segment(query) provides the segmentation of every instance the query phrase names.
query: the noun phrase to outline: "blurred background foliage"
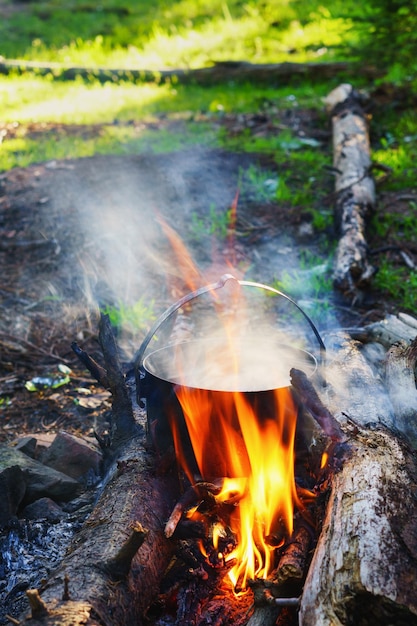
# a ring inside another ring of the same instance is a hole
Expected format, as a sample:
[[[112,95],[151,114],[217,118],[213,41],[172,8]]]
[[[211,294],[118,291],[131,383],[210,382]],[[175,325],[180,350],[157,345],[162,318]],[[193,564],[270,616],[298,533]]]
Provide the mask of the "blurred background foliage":
[[[0,54],[5,58],[59,62],[94,66],[98,65],[155,69],[165,67],[195,67],[209,65],[215,61],[243,60],[261,63],[290,61],[333,60],[348,59],[366,63],[373,63],[384,69],[387,76],[396,80],[409,80],[417,67],[417,0],[405,3],[400,0],[367,0],[358,4],[355,0],[335,0],[325,3],[319,0],[227,0],[169,0],[103,0],[97,3],[86,0],[22,0],[18,1],[4,0],[0,5]]]

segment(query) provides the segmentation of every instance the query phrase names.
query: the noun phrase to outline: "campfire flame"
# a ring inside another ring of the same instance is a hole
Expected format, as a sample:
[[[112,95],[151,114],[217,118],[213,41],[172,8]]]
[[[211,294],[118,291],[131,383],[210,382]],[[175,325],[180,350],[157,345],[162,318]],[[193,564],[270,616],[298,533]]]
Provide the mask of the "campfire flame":
[[[275,389],[253,393],[242,391],[207,389],[208,383],[204,385],[176,384],[175,391],[182,409],[199,475],[196,476],[183,445],[182,434],[174,418],[170,423],[178,462],[192,485],[198,480],[222,482],[221,491],[215,497],[219,504],[231,507],[228,524],[236,539],[236,546],[224,559],[234,563],[228,573],[234,588],[246,589],[248,579],[267,578],[274,567],[273,552],[292,535],[294,507],[302,511],[304,507],[297,494],[294,472],[294,446],[297,416],[297,409],[288,382]],[[244,358],[238,345],[243,325],[234,326],[230,316],[226,316],[224,335],[229,346],[227,365],[217,362],[214,367],[220,371],[225,367],[234,369],[237,376],[243,366],[238,357]],[[192,268],[192,261],[174,231],[162,223],[162,227],[171,244],[178,261]],[[236,288],[236,282],[229,297],[230,309],[237,310],[242,297],[241,290]],[[213,546],[217,551],[219,538],[222,534],[222,525],[216,522],[213,526]],[[191,272],[184,272],[182,277],[191,276],[190,289],[194,290],[198,274],[194,268]],[[238,197],[237,193],[232,206],[232,215],[235,222]],[[273,369],[278,370],[286,364],[274,362]]]
[[[303,508],[296,492],[294,474],[294,445],[297,411],[290,391],[287,387],[268,392],[273,398],[270,416],[259,415],[243,392],[215,392],[215,407],[211,391],[177,386],[176,393],[182,408],[200,474],[205,481],[224,476],[222,489],[215,499],[220,503],[232,500],[237,503],[230,518],[230,526],[237,540],[237,546],[226,558],[237,562],[228,573],[234,586],[245,588],[248,579],[267,578],[273,568],[273,551],[278,546],[267,543],[269,538],[281,533],[281,541],[292,533],[294,503]],[[189,473],[186,460],[177,449],[183,469]]]

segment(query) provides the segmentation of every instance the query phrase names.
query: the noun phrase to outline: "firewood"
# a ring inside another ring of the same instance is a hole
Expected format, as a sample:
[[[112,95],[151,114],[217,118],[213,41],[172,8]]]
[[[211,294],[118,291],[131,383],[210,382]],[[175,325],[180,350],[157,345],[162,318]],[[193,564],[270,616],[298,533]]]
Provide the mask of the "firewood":
[[[221,488],[221,481],[217,484],[205,482],[202,481],[190,486],[181,497],[176,504],[165,526],[165,534],[168,538],[173,535],[180,521],[183,514],[189,509],[197,505],[202,500],[209,500],[214,502],[214,496],[220,492]]]
[[[356,424],[362,427],[371,427],[384,426],[389,430],[395,431],[395,414],[383,380],[377,375],[362,353],[362,345],[357,341],[352,340],[346,333],[340,332],[329,336],[327,342],[327,357],[326,386],[315,386],[316,390],[321,400],[338,422],[348,436],[352,424]]]
[[[295,530],[288,544],[282,552],[277,568],[273,575],[273,581],[279,585],[289,580],[300,580],[304,577],[308,554],[311,542],[311,534],[305,526],[301,526]]]
[[[306,375],[303,371],[292,368],[290,372],[292,386],[300,404],[309,410],[312,416],[322,429],[324,434],[328,436],[332,441],[343,442],[346,438],[338,422],[320,399],[313,385]]]
[[[414,459],[393,435],[384,430],[374,431],[367,430],[355,439],[356,453],[345,463],[341,472],[335,476],[322,532],[305,582],[300,611],[300,626],[338,626],[346,624],[417,624],[417,571],[416,567],[417,547],[415,528],[417,517],[417,504],[413,496],[417,475]]]
[[[67,80],[73,80],[79,77],[94,78],[101,82],[124,80],[138,82],[169,82],[173,80],[182,84],[193,83],[208,85],[220,82],[241,80],[259,83],[265,82],[269,85],[276,81],[290,81],[297,76],[321,79],[332,77],[341,73],[357,76],[359,74],[373,79],[381,73],[376,67],[339,62],[297,63],[286,62],[278,64],[254,64],[242,61],[231,61],[219,62],[210,67],[191,69],[152,70],[131,68],[126,69],[73,66],[50,62],[48,63],[0,59],[0,74],[7,74],[11,72],[34,71],[39,75],[52,75],[56,78]]]
[[[252,615],[248,621],[246,626],[275,626],[280,610],[278,607],[270,605],[272,606],[266,606],[256,607]]]
[[[110,445],[110,465],[105,478],[103,489],[94,509],[79,533],[75,537],[68,553],[60,565],[51,575],[43,588],[32,593],[32,614],[35,600],[39,599],[36,621],[30,616],[22,616],[21,622],[41,625],[92,624],[103,626],[119,626],[144,623],[146,611],[158,591],[159,583],[172,556],[173,544],[164,536],[164,522],[173,506],[174,497],[178,489],[177,480],[168,476],[157,476],[153,466],[153,457],[146,448],[145,429],[136,421],[130,397],[119,362],[116,345],[108,320],[103,318],[100,325],[100,339],[106,366],[106,374],[113,397],[112,416],[113,421]]]
[[[109,386],[109,382],[107,379],[107,373],[103,367],[99,364],[86,352],[76,343],[78,342],[72,342],[71,347],[73,351],[77,356],[90,373],[106,390]]]
[[[381,320],[362,327],[350,328],[349,333],[352,337],[364,343],[373,342],[377,342],[387,349],[400,340],[409,343],[417,337],[417,320],[413,317],[404,313],[399,313],[395,315],[390,314]]]
[[[364,111],[360,94],[353,89],[351,85],[344,84],[332,91],[325,100],[332,121],[333,133],[333,165],[336,176],[335,190],[336,195],[335,218],[340,237],[335,257],[334,284],[349,300],[355,300],[361,297],[363,291],[370,283],[375,271],[369,261],[365,234],[366,220],[375,206],[375,187],[371,172],[371,164],[367,117]]]
[[[358,343],[342,335],[333,341],[326,388],[318,388],[319,395],[350,436],[351,452],[339,472],[334,475],[323,528],[305,581],[300,610],[300,626],[337,626],[354,623],[398,623],[417,624],[417,567],[417,544],[415,530],[417,519],[417,503],[413,495],[417,478],[417,466],[412,452],[396,435],[396,415],[384,385],[364,359]]]

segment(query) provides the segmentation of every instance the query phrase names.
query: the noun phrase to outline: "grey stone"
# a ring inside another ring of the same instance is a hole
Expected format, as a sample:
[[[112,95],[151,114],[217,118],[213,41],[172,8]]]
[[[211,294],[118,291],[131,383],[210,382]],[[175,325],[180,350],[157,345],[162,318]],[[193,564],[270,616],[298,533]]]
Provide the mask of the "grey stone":
[[[16,515],[19,507],[25,495],[26,489],[26,483],[22,469],[16,463],[15,465],[11,464],[0,471],[0,527],[5,526],[12,517]]]
[[[19,516],[23,518],[33,520],[46,519],[52,522],[57,522],[67,517],[67,515],[58,504],[49,498],[44,497],[26,506]]]
[[[37,442],[36,437],[32,436],[27,436],[19,439],[15,447],[15,449],[19,450],[27,455],[32,458],[36,458],[35,457]]]
[[[82,439],[65,432],[59,432],[51,445],[45,452],[42,458],[44,464],[68,475],[75,479],[80,479],[87,476],[93,472],[95,475],[99,475],[102,456],[98,449],[89,443]]]
[[[74,497],[80,490],[80,485],[76,480],[41,463],[29,457],[20,451],[10,447],[5,444],[0,444],[0,474],[12,466],[17,466],[21,469],[26,487],[23,502],[28,504],[42,497],[47,496],[59,501],[60,500],[67,501]]]

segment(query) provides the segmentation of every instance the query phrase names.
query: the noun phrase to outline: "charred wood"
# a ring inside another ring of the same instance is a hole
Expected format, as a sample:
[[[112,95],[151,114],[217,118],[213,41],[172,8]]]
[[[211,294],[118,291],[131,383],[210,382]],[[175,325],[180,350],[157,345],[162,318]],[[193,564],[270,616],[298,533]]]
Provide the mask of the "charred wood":
[[[328,436],[332,441],[341,442],[346,438],[338,422],[320,399],[313,385],[304,372],[293,368],[290,372],[292,386],[301,405],[309,410],[312,416],[321,428],[324,434]]]
[[[302,580],[304,576],[311,542],[311,533],[306,527],[300,526],[293,534],[288,544],[284,549],[282,553],[276,570],[273,576],[274,583],[281,584],[289,580]]]
[[[72,342],[71,347],[73,351],[81,362],[87,369],[93,377],[98,382],[105,388],[109,388],[109,382],[107,378],[107,373],[103,367],[99,364],[85,351],[75,342]]]
[[[172,556],[173,546],[164,535],[164,523],[173,507],[174,495],[178,488],[176,480],[168,476],[156,476],[153,465],[153,457],[147,450],[144,428],[137,423],[132,404],[118,357],[116,344],[108,320],[102,318],[100,326],[100,340],[106,367],[106,372],[113,398],[112,415],[114,423],[110,445],[112,461],[103,483],[103,488],[93,511],[76,537],[62,563],[51,575],[45,585],[31,595],[32,613],[21,618],[21,623],[30,623],[35,625],[92,624],[103,626],[119,626],[144,623],[146,612],[158,590],[159,583]],[[44,608],[33,617],[33,602],[39,600],[36,605]]]
[[[221,491],[221,484],[217,485],[205,482],[199,482],[189,487],[177,502],[165,526],[165,534],[168,538],[173,536],[180,521],[183,515],[189,508],[197,506],[201,500],[210,500],[214,505],[215,501],[213,497]]]
[[[118,351],[115,339],[108,316],[103,314],[100,319],[99,332],[99,339],[106,365],[107,378],[112,397],[112,420],[111,447],[114,451],[125,442],[128,442],[143,430],[136,421],[133,412],[132,400],[129,394],[119,358]]]

